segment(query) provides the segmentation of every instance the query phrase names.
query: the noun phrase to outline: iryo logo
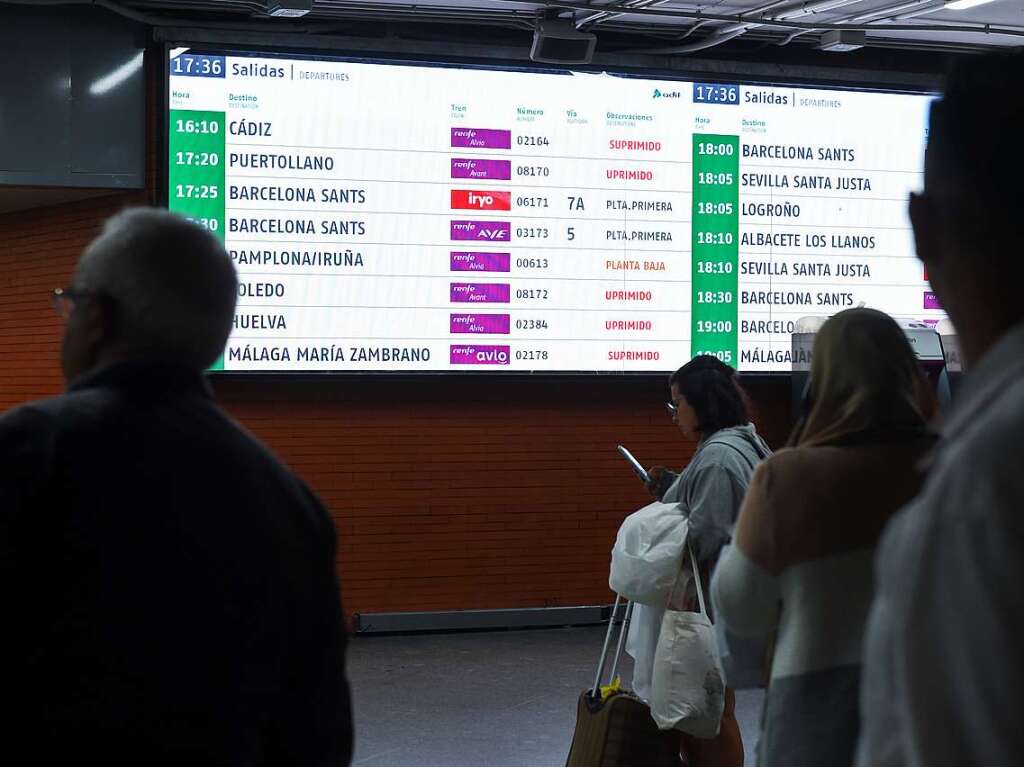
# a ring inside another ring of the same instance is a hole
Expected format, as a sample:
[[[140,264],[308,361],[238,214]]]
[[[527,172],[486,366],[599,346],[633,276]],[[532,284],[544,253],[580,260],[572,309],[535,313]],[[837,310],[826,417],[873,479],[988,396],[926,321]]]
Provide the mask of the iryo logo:
[[[450,197],[451,208],[463,210],[492,210],[509,211],[511,206],[511,193],[507,191],[473,190],[451,190]]]

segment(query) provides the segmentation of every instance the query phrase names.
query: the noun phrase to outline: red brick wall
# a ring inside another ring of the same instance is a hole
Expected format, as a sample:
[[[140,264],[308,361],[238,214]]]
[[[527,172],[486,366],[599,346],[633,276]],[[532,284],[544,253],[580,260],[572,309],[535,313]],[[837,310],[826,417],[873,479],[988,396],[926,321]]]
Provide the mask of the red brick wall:
[[[571,605],[605,603],[608,554],[620,519],[648,499],[613,447],[623,442],[644,462],[680,466],[692,451],[668,420],[663,406],[667,393],[664,379],[609,377],[498,379],[449,377],[351,378],[221,377],[214,382],[221,404],[270,447],[321,495],[335,519],[339,536],[339,563],[347,611],[364,612]],[[62,390],[57,358],[61,325],[48,303],[48,290],[67,283],[77,255],[105,218],[125,205],[145,202],[142,193],[118,195],[0,217],[0,409]],[[775,445],[785,437],[789,414],[789,380],[780,378],[748,381],[763,431]]]
[[[81,249],[97,232],[104,218],[131,204],[145,204],[145,197],[140,192],[93,199],[46,208],[0,215],[0,409],[4,410],[19,402],[59,392],[63,386],[58,359],[61,321],[52,308],[49,295],[54,288],[66,286]]]

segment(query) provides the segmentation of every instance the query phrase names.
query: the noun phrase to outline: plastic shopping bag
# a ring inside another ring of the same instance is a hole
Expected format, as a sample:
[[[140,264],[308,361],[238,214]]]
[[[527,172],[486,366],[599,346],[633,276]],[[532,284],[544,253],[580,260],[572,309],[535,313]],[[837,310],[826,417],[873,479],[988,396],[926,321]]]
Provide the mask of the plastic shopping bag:
[[[647,605],[635,604],[624,650],[634,659],[633,667],[632,688],[635,695],[648,702],[651,697],[654,659],[665,609]]]
[[[707,612],[699,568],[695,565],[693,569],[700,612],[690,612],[668,609],[664,614],[654,659],[650,705],[653,718],[660,729],[676,729],[699,738],[713,738],[718,734],[724,706],[724,679],[714,629]],[[690,551],[691,561],[695,561]]]
[[[678,504],[654,502],[628,516],[621,525],[612,552],[609,585],[612,591],[634,602],[664,608],[679,575],[689,523]]]

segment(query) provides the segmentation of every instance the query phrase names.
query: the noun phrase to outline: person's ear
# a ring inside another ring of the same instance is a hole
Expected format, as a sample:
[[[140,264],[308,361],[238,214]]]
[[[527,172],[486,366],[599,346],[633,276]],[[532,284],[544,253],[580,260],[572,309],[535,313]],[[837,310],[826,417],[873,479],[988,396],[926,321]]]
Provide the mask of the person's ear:
[[[96,305],[99,312],[98,323],[102,331],[102,338],[109,343],[119,340],[124,334],[125,329],[121,325],[122,318],[117,302],[111,297],[102,292],[97,295]]]
[[[120,327],[118,308],[116,302],[104,293],[98,293],[81,307],[82,317],[80,321],[81,337],[83,343],[92,353],[97,353],[116,344],[122,335],[124,330]]]

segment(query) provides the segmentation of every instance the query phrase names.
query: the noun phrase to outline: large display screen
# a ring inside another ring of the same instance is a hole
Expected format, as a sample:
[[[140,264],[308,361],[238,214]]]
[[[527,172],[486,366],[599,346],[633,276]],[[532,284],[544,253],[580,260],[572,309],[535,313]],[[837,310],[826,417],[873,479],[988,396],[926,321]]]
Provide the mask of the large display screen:
[[[607,74],[420,65],[176,49],[170,51],[168,98],[168,204],[222,237],[240,275],[234,330],[218,368],[228,371],[621,372],[669,371],[700,352],[713,354],[743,371],[788,371],[795,320],[866,304],[907,320],[936,321],[943,316],[915,254],[905,206],[908,192],[920,186],[928,99],[926,95],[653,79]]]

